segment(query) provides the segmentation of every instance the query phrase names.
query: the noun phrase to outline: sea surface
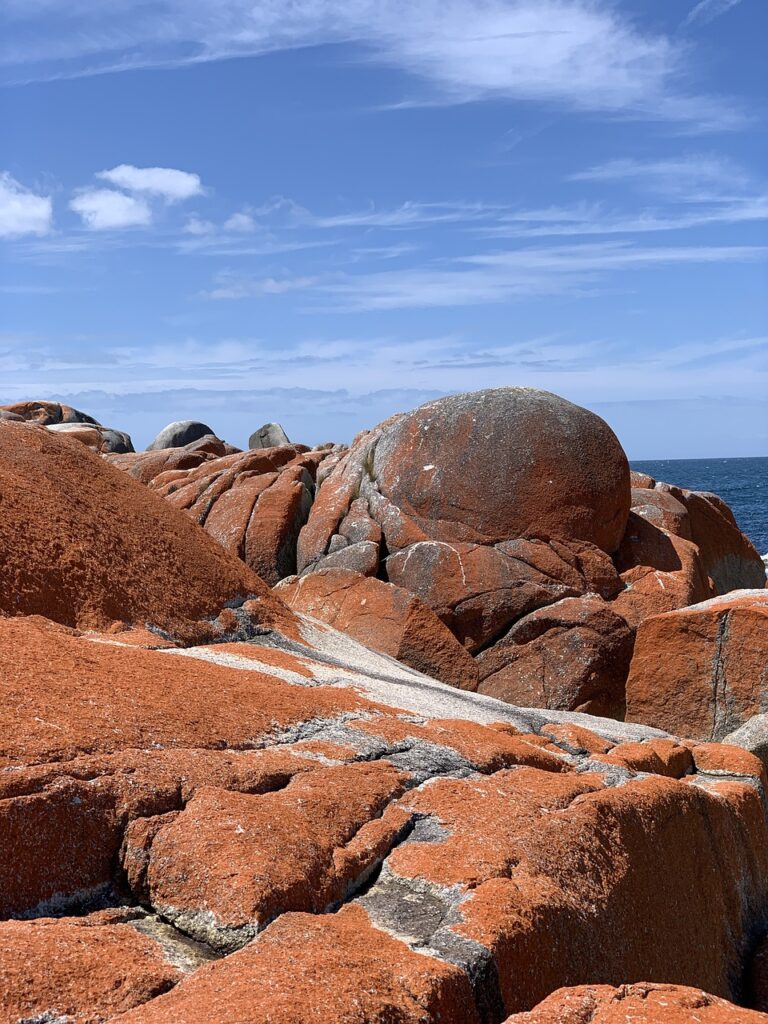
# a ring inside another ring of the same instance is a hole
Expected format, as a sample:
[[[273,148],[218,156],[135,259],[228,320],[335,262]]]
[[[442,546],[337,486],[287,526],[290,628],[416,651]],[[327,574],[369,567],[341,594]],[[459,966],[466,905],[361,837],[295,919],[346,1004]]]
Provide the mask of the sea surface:
[[[768,554],[768,457],[750,458],[643,461],[632,461],[632,468],[646,473],[658,480],[689,489],[713,492],[726,501],[733,511],[740,528],[751,540],[762,555]]]

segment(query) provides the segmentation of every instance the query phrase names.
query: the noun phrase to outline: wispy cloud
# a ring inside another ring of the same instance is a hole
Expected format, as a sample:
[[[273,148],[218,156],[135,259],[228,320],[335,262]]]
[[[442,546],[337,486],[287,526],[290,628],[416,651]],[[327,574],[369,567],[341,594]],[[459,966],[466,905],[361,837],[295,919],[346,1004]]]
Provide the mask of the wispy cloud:
[[[586,182],[627,182],[646,189],[676,195],[696,189],[741,190],[751,184],[751,176],[732,160],[716,154],[688,154],[679,157],[647,160],[628,158],[614,159],[570,175],[568,180]]]
[[[299,0],[293,4],[260,3],[244,0],[115,0],[107,6],[80,0],[6,0],[0,24],[6,42],[0,60],[17,80],[199,62],[327,43],[355,44],[368,59],[404,71],[427,85],[433,99],[447,103],[488,98],[545,101],[561,108],[690,121],[733,120],[733,112],[715,99],[688,95],[685,84],[690,68],[680,42],[657,32],[643,32],[609,0],[378,0]]]
[[[700,0],[690,11],[684,21],[684,25],[691,25],[697,23],[705,24],[711,21],[725,13],[739,4],[742,0]]]
[[[0,176],[0,238],[15,238],[27,235],[44,236],[51,231],[53,220],[52,197],[38,194],[23,186],[8,173],[2,172]]]
[[[498,223],[484,228],[482,233],[487,237],[504,238],[534,238],[605,235],[626,235],[685,230],[717,225],[734,225],[768,220],[768,193],[751,197],[733,197],[723,201],[707,196],[707,203],[691,204],[681,212],[667,210],[632,213],[618,213],[607,210],[602,206],[581,204],[571,208],[562,208],[549,211],[519,211],[501,217]]]
[[[591,290],[609,273],[665,266],[757,261],[768,257],[768,248],[756,246],[639,246],[623,241],[542,247],[527,247],[468,256],[448,262],[442,260],[418,267],[368,273],[317,276],[251,277],[219,277],[214,288],[206,293],[207,298],[221,300],[243,299],[306,291],[314,296],[313,311],[328,309],[349,312],[369,312],[400,309],[455,307],[509,302],[518,299]]]

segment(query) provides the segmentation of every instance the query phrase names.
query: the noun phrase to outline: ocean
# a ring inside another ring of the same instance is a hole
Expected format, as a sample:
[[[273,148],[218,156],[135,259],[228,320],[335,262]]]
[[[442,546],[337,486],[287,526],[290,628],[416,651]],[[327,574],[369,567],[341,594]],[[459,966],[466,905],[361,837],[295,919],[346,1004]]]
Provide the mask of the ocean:
[[[714,492],[729,504],[741,529],[752,541],[762,555],[768,554],[768,457],[751,458],[642,461],[632,461],[632,468],[649,474],[658,480],[689,489]]]

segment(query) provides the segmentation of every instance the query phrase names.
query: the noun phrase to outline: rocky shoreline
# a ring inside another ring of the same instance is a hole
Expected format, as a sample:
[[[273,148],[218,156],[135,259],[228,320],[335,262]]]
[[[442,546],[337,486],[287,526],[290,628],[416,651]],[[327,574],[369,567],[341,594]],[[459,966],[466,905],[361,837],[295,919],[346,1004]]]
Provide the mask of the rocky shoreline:
[[[507,388],[445,398],[391,418],[344,446],[292,444],[277,423],[254,430],[249,451],[238,451],[200,422],[171,423],[144,452],[134,452],[130,437],[64,405],[30,401],[0,409],[0,638],[0,1024],[198,1024],[439,1024],[768,1023],[768,594],[765,564],[720,498],[633,473],[611,428],[593,414],[545,392]]]

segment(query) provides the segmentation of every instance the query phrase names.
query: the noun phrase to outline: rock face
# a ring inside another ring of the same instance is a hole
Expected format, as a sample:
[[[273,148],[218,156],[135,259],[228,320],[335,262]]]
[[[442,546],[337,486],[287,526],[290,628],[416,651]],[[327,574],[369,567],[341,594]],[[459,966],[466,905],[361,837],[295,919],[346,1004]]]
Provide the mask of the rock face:
[[[0,592],[0,613],[7,615],[42,615],[71,627],[102,629],[150,625],[180,638],[213,635],[211,623],[227,605],[240,604],[252,598],[258,603],[249,605],[254,623],[284,617],[285,610],[256,575],[210,540],[194,523],[144,487],[115,470],[79,442],[24,424],[3,421],[0,425],[0,562],[3,568],[3,586]]]
[[[639,983],[616,988],[605,985],[591,985],[559,990],[551,995],[532,1011],[513,1015],[505,1024],[605,1024],[694,1024],[766,1024],[766,1014],[750,1011],[696,989],[681,986]]]
[[[291,638],[277,629],[248,643],[218,644],[180,651],[144,651],[27,618],[0,619],[0,769],[0,805],[0,933],[13,1021],[68,1017],[94,1021],[122,1013],[127,1024],[184,1021],[272,1024],[387,1021],[406,1024],[479,1024],[531,1009],[562,986],[616,985],[635,977],[700,988],[721,999],[738,999],[753,938],[768,927],[768,831],[762,799],[765,776],[758,760],[732,746],[674,742],[638,726],[548,711],[527,711],[435,682],[368,651],[326,626],[303,622]],[[176,927],[148,927],[156,912]],[[50,913],[83,915],[43,922]],[[55,946],[55,969],[44,974]]]
[[[273,585],[296,572],[313,583],[292,584],[291,594],[308,614],[341,628],[366,644],[436,677],[513,702],[622,717],[635,630],[649,617],[705,601],[735,584],[763,585],[764,563],[738,529],[728,508],[715,496],[683,490],[628,470],[626,459],[610,429],[594,415],[547,393],[512,388],[448,397],[387,421],[357,439],[350,449],[293,445],[230,454],[223,443],[208,436],[181,448],[108,458],[192,516],[215,539]],[[268,424],[251,443],[288,440]],[[334,577],[356,582],[335,588]]]
[[[6,412],[23,420],[45,426],[69,423],[81,423],[99,426],[98,422],[91,416],[69,406],[58,403],[45,401],[26,401],[0,407],[0,411]]]
[[[103,454],[108,453],[127,454],[135,451],[130,437],[127,433],[98,425],[65,422],[50,425],[46,428],[53,432],[64,433],[69,437],[79,441],[95,451]]]
[[[267,423],[251,434],[248,443],[249,449],[261,449],[286,446],[291,444],[290,440],[281,425],[277,423]]]
[[[702,739],[721,739],[764,711],[768,703],[768,591],[739,591],[686,608],[647,619],[640,625],[626,689],[626,718]]]
[[[340,456],[324,480],[298,544],[297,567],[303,575],[331,566],[382,577],[417,596],[438,615],[472,654],[488,646],[525,614],[564,598],[594,593],[613,598],[622,586],[609,555],[621,542],[630,506],[629,469],[622,449],[601,419],[552,395],[527,389],[501,389],[442,399],[386,422],[357,440],[349,452]]]
[[[271,585],[296,571],[295,553],[297,537],[309,514],[314,494],[316,472],[326,453],[309,451],[304,445],[284,448],[250,451],[213,459],[202,459],[197,466],[183,467],[180,459],[176,469],[160,473],[150,481],[150,486],[172,505],[188,514],[215,540],[233,555],[241,559]]]
[[[276,589],[276,593],[295,611],[320,619],[368,647],[386,654],[427,675],[463,689],[477,690],[479,669],[472,657],[434,613],[421,601],[408,592],[391,584],[346,570],[325,568],[311,575],[286,579]]]
[[[0,921],[0,1018],[4,1022],[31,1021],[49,1023],[74,1020],[95,1024],[123,1013],[168,991],[184,977],[170,961],[161,945],[128,924],[99,924],[97,914],[91,919],[39,920],[26,922]]]
[[[624,686],[633,652],[634,634],[623,618],[611,610],[611,604],[596,598],[568,598],[533,612],[519,620],[506,635],[476,659],[480,676],[479,691],[514,704],[572,710],[618,718],[624,718]]]
[[[485,391],[441,399],[385,422],[359,440],[326,481],[326,500],[319,505],[317,518],[302,538],[299,563],[302,570],[328,554],[328,544],[345,518],[356,493],[368,500],[370,517],[382,527],[388,552],[401,551],[417,540],[490,545],[525,536],[553,536],[589,542],[609,553],[617,547],[624,532],[630,499],[629,470],[624,453],[609,427],[595,415],[545,392],[515,388]]]
[[[206,436],[215,436],[214,431],[203,422],[189,420],[171,422],[164,428],[160,432],[148,446],[146,451],[154,451],[172,448],[179,448],[196,441]]]

